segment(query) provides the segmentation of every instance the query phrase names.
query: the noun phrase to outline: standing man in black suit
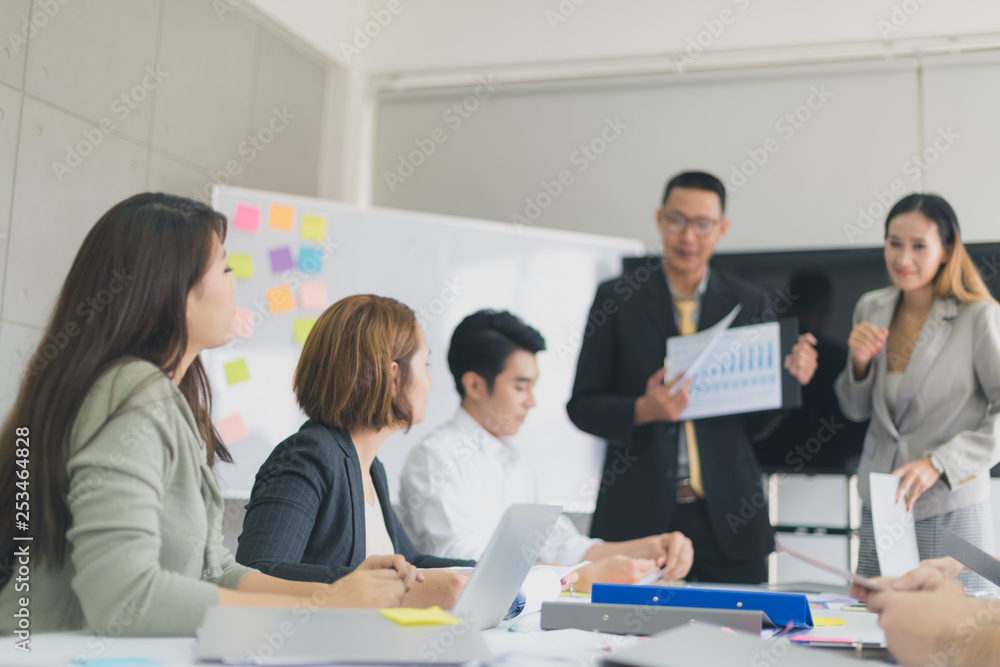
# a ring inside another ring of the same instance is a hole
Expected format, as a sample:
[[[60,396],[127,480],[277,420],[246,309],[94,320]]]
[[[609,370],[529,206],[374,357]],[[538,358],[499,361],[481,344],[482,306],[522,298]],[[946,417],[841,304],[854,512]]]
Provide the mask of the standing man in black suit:
[[[668,181],[656,220],[663,240],[664,260],[645,263],[622,277],[599,285],[580,353],[574,388],[567,408],[570,419],[582,430],[607,439],[607,454],[591,531],[593,536],[615,541],[678,530],[692,539],[695,555],[691,576],[702,581],[756,583],[767,580],[766,556],[775,548],[761,476],[750,441],[774,427],[780,417],[774,413],[744,414],[678,422],[689,398],[687,384],[671,397],[670,393],[679,378],[664,379],[664,357],[667,337],[690,334],[717,323],[739,303],[743,306],[732,326],[770,321],[777,317],[766,294],[756,286],[718,270],[708,269],[715,247],[728,230],[724,186],[717,177],[701,172],[683,172]],[[814,337],[803,334],[784,365],[801,384],[808,384],[817,365]]]

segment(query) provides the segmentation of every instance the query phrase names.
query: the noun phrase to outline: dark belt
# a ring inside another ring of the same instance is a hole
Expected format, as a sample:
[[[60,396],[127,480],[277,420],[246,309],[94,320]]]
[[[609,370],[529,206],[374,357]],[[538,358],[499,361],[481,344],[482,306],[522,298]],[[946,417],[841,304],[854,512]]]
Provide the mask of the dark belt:
[[[685,478],[677,481],[676,486],[676,504],[689,504],[698,500],[699,498],[690,483],[690,478]]]

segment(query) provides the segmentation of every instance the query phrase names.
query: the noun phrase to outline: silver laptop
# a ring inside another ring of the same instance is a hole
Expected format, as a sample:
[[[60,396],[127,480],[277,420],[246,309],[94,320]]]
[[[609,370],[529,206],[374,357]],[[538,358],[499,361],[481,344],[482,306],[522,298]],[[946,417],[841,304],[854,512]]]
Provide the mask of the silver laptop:
[[[451,664],[492,661],[492,655],[477,630],[494,627],[504,618],[561,512],[561,507],[544,505],[514,505],[507,510],[452,612],[464,621],[463,625],[440,626],[400,626],[384,617],[376,610],[255,608],[251,607],[214,607],[209,609],[198,635],[196,653],[198,660],[233,664],[276,665],[363,664],[395,664],[421,662]]]
[[[452,612],[471,626],[480,629],[493,628],[503,620],[531,568],[535,563],[540,551],[545,544],[562,510],[561,506],[530,504],[514,504],[507,509]]]

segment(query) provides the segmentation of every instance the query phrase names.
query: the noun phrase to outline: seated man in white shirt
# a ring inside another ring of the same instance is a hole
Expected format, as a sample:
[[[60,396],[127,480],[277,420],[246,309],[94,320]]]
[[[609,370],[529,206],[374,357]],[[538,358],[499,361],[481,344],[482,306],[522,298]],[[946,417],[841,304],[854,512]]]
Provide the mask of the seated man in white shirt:
[[[410,452],[402,474],[399,517],[418,549],[441,557],[479,559],[506,508],[511,504],[541,502],[534,473],[505,439],[517,432],[534,403],[533,388],[539,374],[535,354],[545,349],[545,341],[539,332],[508,312],[480,311],[465,318],[454,331],[447,358],[462,402],[453,419],[433,432]],[[577,589],[586,590],[592,582],[633,583],[662,567],[662,580],[682,579],[691,567],[693,556],[691,541],[678,531],[624,542],[607,542],[582,535],[565,515],[558,522],[537,560],[544,562],[573,564],[586,560],[594,562],[581,570]]]

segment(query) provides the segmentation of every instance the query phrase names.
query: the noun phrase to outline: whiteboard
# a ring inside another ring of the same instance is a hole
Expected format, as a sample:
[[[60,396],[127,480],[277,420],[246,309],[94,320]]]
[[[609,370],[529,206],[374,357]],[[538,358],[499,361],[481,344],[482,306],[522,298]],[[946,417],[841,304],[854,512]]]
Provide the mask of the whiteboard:
[[[459,399],[447,365],[447,347],[452,331],[465,316],[481,308],[509,309],[542,332],[549,350],[538,355],[540,375],[535,394],[537,405],[512,441],[536,472],[544,498],[574,511],[592,511],[604,453],[603,442],[576,429],[564,412],[574,377],[580,338],[598,282],[621,273],[621,257],[643,253],[640,241],[388,209],[357,207],[337,202],[234,187],[216,187],[212,205],[231,220],[225,245],[232,264],[249,255],[253,265],[253,277],[239,279],[236,289],[237,337],[227,346],[202,353],[214,396],[213,417],[233,453],[235,465],[219,465],[216,470],[225,497],[248,498],[257,471],[274,446],[296,431],[305,419],[294,400],[292,377],[302,346],[294,341],[295,322],[319,315],[323,307],[351,294],[370,293],[395,298],[413,308],[425,329],[431,349],[432,388],[424,421],[406,433],[396,432],[380,450],[393,498],[398,497],[399,476],[409,449],[454,414]],[[294,308],[272,314],[267,291],[284,285],[293,293]],[[314,292],[320,284],[327,295],[321,304],[302,303],[303,287]],[[283,269],[284,252],[277,252],[277,271],[271,262],[271,252],[287,248],[296,267]],[[315,230],[322,219],[324,241],[302,239],[303,231]],[[227,371],[241,370],[240,360],[249,378],[231,383]],[[320,252],[321,265],[297,265],[312,253]],[[291,229],[279,229],[282,211],[290,215]],[[257,211],[256,231],[247,230]]]

